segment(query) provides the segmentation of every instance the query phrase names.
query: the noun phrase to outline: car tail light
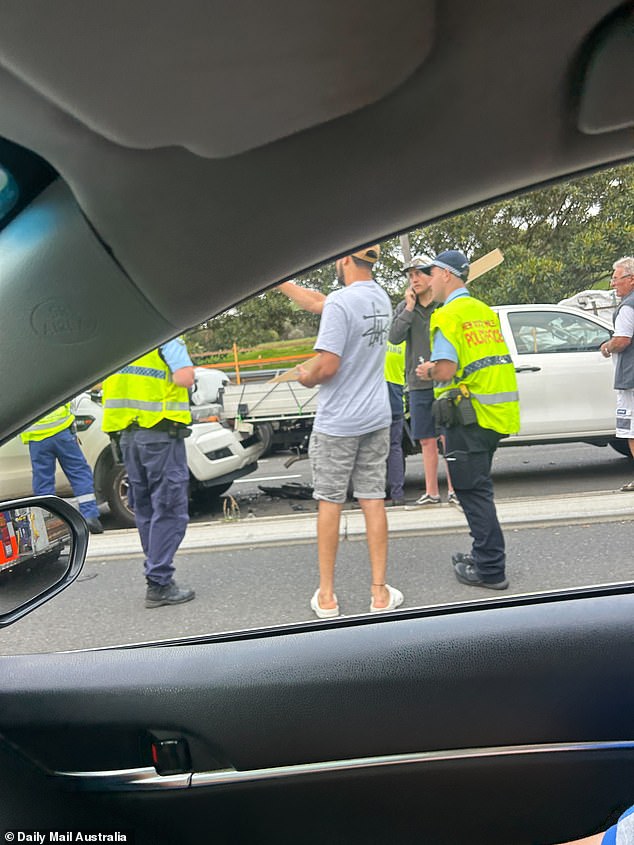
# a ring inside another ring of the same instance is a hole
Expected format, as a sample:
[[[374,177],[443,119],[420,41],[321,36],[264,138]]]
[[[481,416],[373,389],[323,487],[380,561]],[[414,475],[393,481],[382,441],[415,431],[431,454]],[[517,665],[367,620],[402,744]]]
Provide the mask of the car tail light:
[[[95,422],[95,418],[89,415],[75,415],[75,423],[76,429],[78,433],[83,432],[90,428],[93,424]]]
[[[224,412],[222,406],[216,403],[211,404],[205,404],[191,407],[192,423],[215,422],[224,422]]]

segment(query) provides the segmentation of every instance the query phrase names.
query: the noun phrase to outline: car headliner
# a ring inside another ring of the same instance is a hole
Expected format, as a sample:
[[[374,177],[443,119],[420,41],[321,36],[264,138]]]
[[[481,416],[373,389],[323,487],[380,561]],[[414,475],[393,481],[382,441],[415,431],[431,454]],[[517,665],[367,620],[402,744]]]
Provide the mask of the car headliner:
[[[609,0],[517,3],[471,0],[374,2],[251,0],[229,4],[195,0],[175,5],[162,0],[92,4],[68,0],[48,4],[0,0],[0,136],[38,153],[56,169],[73,192],[102,256],[83,257],[38,283],[14,262],[1,323],[5,345],[28,379],[36,379],[44,356],[59,378],[48,378],[35,408],[31,385],[16,384],[15,373],[2,373],[0,388],[16,399],[13,408],[0,412],[0,430],[4,435],[65,392],[70,394],[140,351],[258,291],[351,248],[529,186],[628,158],[632,152],[632,102],[626,77],[632,39],[632,7]],[[46,297],[69,297],[94,316],[95,329],[73,347],[36,335],[32,308],[17,308],[19,285],[33,307]],[[115,286],[98,264],[108,260],[120,276]],[[63,227],[57,233],[68,253],[74,246]]]

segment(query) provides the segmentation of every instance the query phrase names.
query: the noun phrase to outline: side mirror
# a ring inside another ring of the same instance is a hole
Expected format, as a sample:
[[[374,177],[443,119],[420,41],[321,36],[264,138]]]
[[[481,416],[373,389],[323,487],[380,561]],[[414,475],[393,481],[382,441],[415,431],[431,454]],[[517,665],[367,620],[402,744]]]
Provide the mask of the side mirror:
[[[89,534],[85,521],[79,512],[62,499],[54,496],[41,496],[24,499],[0,502],[0,628],[11,624],[46,602],[71,584],[80,573],[86,556]]]

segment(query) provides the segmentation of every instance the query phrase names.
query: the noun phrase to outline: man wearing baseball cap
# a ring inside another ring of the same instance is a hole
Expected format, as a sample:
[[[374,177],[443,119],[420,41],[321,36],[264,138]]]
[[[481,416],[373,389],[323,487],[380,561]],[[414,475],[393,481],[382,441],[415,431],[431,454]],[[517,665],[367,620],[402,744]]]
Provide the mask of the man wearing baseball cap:
[[[424,470],[425,492],[417,499],[414,507],[424,507],[441,504],[438,480],[438,436],[432,415],[432,406],[434,399],[432,383],[428,380],[423,381],[416,375],[416,369],[421,359],[430,359],[430,322],[432,314],[438,306],[432,296],[429,277],[424,271],[432,263],[432,258],[425,255],[415,255],[403,270],[409,281],[404,298],[397,306],[390,330],[389,341],[394,344],[406,343],[406,379],[409,395],[410,422],[412,438],[420,443]],[[458,505],[457,499],[448,474],[448,503]]]
[[[470,553],[456,553],[451,557],[456,577],[462,584],[504,591],[508,586],[505,570],[505,545],[495,506],[490,472],[493,455],[500,439],[519,430],[519,397],[514,367],[500,329],[498,317],[487,305],[471,296],[466,288],[469,266],[466,256],[460,250],[448,250],[437,255],[426,269],[434,300],[443,305],[433,313],[430,324],[432,343],[430,359],[416,367],[419,378],[434,382],[434,408],[439,424],[446,428],[445,456],[450,468],[455,490],[468,522],[473,541]]]
[[[385,350],[392,313],[389,297],[373,279],[372,270],[381,253],[377,244],[336,260],[336,276],[343,289],[332,292],[324,301],[319,331],[314,347],[318,354],[309,367],[299,367],[299,382],[308,387],[320,386],[317,409],[309,445],[315,499],[319,502],[317,532],[320,584],[310,600],[311,609],[320,618],[337,617],[340,611],[334,588],[334,575],[339,536],[340,516],[350,482],[364,514],[371,569],[371,592],[370,613],[391,610],[403,603],[403,593],[386,583],[387,547],[387,521],[384,506],[386,471],[392,415],[384,373]]]

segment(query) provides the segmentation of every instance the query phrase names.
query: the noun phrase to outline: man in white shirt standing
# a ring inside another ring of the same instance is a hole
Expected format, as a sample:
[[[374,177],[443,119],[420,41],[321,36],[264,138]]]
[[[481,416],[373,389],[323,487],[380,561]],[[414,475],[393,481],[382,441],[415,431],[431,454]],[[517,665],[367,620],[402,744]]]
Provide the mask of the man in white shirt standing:
[[[377,244],[339,259],[336,263],[337,278],[343,288],[330,294],[325,300],[318,336],[314,347],[318,354],[309,367],[299,367],[299,382],[308,387],[320,385],[318,405],[309,447],[315,497],[319,502],[317,531],[320,583],[311,600],[311,608],[320,619],[339,616],[339,605],[334,589],[334,576],[341,512],[350,482],[364,514],[372,576],[370,612],[393,610],[403,602],[403,594],[386,583],[387,549],[387,521],[384,507],[386,462],[389,450],[389,433],[392,416],[384,373],[385,350],[392,314],[389,297],[372,278],[372,269],[381,252]]]
[[[634,459],[634,345],[632,341],[634,333],[634,257],[624,257],[614,263],[611,285],[621,301],[614,314],[614,333],[612,338],[601,345],[601,352],[605,358],[614,356],[615,372],[614,387],[617,394],[616,425],[616,437],[628,440],[629,448]],[[620,488],[625,491],[634,491],[634,480]]]

